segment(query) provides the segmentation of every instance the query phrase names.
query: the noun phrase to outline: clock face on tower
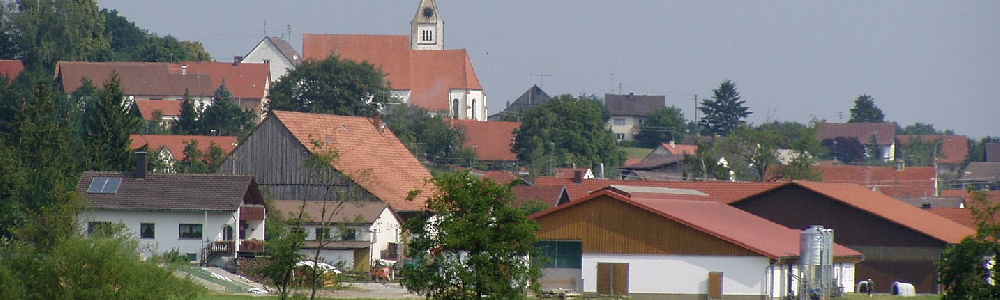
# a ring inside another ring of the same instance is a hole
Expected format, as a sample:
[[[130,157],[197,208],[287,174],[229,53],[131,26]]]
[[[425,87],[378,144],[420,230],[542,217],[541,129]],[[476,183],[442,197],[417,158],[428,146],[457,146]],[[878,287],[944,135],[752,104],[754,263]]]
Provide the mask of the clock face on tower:
[[[431,18],[434,14],[434,10],[430,7],[425,7],[422,12],[423,16],[426,18]]]

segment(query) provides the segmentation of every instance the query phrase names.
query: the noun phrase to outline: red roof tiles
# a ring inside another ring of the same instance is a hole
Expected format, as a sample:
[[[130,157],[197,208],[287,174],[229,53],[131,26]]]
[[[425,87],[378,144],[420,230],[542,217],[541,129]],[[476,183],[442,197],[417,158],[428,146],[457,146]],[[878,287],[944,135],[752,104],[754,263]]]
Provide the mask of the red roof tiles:
[[[207,74],[191,74],[185,75],[170,73],[168,63],[124,62],[83,62],[61,61],[57,63],[56,72],[57,79],[61,80],[64,92],[70,93],[82,86],[82,79],[87,78],[100,88],[104,82],[110,78],[113,72],[117,72],[125,95],[157,97],[176,96],[182,96],[187,90],[191,96],[204,97],[212,96],[216,87],[212,85],[212,81]]]
[[[605,189],[577,201],[540,212],[529,218],[536,219],[568,209],[587,201],[598,201],[604,199],[612,199],[624,202],[711,235],[772,259],[798,257],[800,250],[800,232],[780,225],[723,203],[712,201],[677,200],[673,195],[657,195],[645,194],[631,197]],[[852,249],[836,244],[834,249],[835,257],[856,257],[861,258],[862,254]]]
[[[426,201],[434,190],[424,182],[432,177],[430,173],[395,136],[388,128],[377,128],[369,118],[280,111],[272,111],[272,115],[285,126],[292,135],[311,153],[323,151],[317,144],[337,152],[338,156],[333,166],[397,211],[418,211],[424,209]],[[423,190],[412,202],[406,199],[412,190]]]
[[[463,128],[466,139],[462,146],[474,148],[479,159],[485,161],[517,161],[517,157],[512,148],[514,137],[513,131],[520,126],[520,122],[511,122],[499,121],[483,122],[474,120],[462,119],[451,119],[452,125],[457,125]]]
[[[232,94],[233,99],[258,99],[265,98],[269,88],[270,80],[270,72],[269,65],[265,64],[241,63],[237,64],[224,62],[191,61],[171,64],[169,70],[171,74],[181,74],[183,65],[187,67],[186,74],[195,74],[208,75],[211,80],[212,87],[218,88],[224,82]]]
[[[450,109],[449,93],[452,89],[483,90],[465,49],[450,50],[411,50],[409,36],[405,35],[355,35],[333,34],[304,34],[303,39],[303,58],[320,60],[336,54],[342,59],[348,59],[360,62],[367,61],[384,71],[393,90],[410,90],[410,101],[413,105],[435,111]]]
[[[857,138],[861,144],[866,144],[870,142],[873,135],[877,137],[877,143],[880,145],[889,145],[894,144],[895,134],[895,124],[891,123],[820,123],[818,126],[817,136],[819,140],[833,139],[837,137]]]
[[[884,194],[895,197],[912,197],[933,196],[935,171],[933,167],[907,167],[900,171],[890,166],[861,166],[821,164],[818,167],[824,182],[839,183],[851,183],[863,186],[869,189],[875,189]]]
[[[224,154],[228,154],[232,152],[237,142],[237,137],[233,136],[208,136],[186,135],[130,135],[131,143],[131,149],[135,150],[148,145],[151,151],[157,151],[165,147],[176,160],[181,161],[186,157],[184,150],[189,143],[193,140],[198,141],[197,147],[202,153],[206,153],[212,144],[214,144],[223,150]]]
[[[931,207],[928,211],[942,217],[946,218],[955,222],[962,225],[975,230],[978,227],[972,213],[972,210],[968,208],[937,208]]]
[[[711,198],[724,203],[731,203],[742,199],[748,196],[776,188],[782,185],[781,183],[761,182],[733,182],[711,181],[707,182],[691,181],[662,181],[626,180],[585,179],[579,184],[573,184],[572,179],[548,177],[537,177],[535,186],[565,186],[573,202],[584,197],[590,193],[612,185],[646,187],[662,187],[697,190],[708,194]]]
[[[24,70],[24,64],[19,60],[0,60],[0,76],[3,76],[12,81]]]
[[[181,113],[181,105],[183,101],[173,100],[144,100],[136,99],[135,103],[138,107],[144,119],[149,120],[154,120],[156,111],[160,111],[163,116],[179,116]]]

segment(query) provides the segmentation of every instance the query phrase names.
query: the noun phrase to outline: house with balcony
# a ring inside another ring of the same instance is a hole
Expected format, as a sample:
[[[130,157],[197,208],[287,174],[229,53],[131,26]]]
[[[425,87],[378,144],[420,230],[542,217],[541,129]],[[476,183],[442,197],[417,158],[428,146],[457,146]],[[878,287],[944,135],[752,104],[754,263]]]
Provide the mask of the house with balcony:
[[[139,163],[139,171],[132,173],[87,171],[83,173],[77,187],[78,192],[84,196],[85,208],[77,217],[83,231],[90,233],[102,226],[118,223],[123,225],[128,233],[138,238],[144,257],[175,251],[186,256],[191,260],[223,267],[235,267],[236,258],[262,252],[265,228],[265,210],[263,198],[252,175],[183,174],[145,174],[145,164]],[[145,161],[144,155],[140,155],[140,161]]]
[[[312,260],[319,249],[319,261],[351,268],[356,271],[368,272],[375,261],[380,260],[397,261],[402,254],[400,245],[401,221],[399,217],[384,201],[329,201],[275,200],[273,208],[279,211],[291,223],[302,220],[294,230],[301,230],[305,235],[305,245],[298,251],[308,260]]]

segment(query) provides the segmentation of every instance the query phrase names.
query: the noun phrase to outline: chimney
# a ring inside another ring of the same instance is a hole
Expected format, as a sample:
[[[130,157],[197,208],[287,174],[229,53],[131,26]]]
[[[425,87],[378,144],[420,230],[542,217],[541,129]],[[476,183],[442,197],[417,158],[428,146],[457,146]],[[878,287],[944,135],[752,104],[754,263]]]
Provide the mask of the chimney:
[[[375,127],[380,133],[383,132],[384,127],[381,120],[381,116],[379,112],[375,112],[373,117],[372,122]]]
[[[632,92],[630,92],[628,96],[629,99],[634,99],[634,93]]]
[[[243,57],[241,56],[234,56],[233,66],[238,67],[243,59]]]
[[[896,163],[896,170],[899,171],[903,171],[905,168],[905,161],[903,160],[897,160]]]
[[[669,143],[669,145],[670,147],[675,149],[676,148],[676,144],[675,144],[674,140],[671,140]]]
[[[574,184],[581,184],[583,179],[583,171],[579,170],[574,170],[574,174],[573,181]]]
[[[181,68],[181,75],[185,75],[187,74],[187,70],[188,66],[186,65],[182,65]]]
[[[147,152],[136,152],[136,167],[135,178],[145,178],[147,171]]]

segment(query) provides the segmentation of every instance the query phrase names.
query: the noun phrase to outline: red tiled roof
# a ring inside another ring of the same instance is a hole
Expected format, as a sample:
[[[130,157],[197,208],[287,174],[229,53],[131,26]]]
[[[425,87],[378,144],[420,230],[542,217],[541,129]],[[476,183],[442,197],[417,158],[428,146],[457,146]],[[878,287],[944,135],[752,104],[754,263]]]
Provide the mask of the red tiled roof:
[[[424,210],[427,198],[435,191],[424,182],[432,177],[430,173],[395,136],[388,128],[377,128],[369,118],[280,111],[273,111],[272,116],[282,123],[289,131],[308,151],[314,153],[324,150],[316,146],[317,142],[336,151],[339,156],[333,164],[334,168],[350,177],[369,192],[388,204],[397,211],[415,211]],[[414,190],[423,190],[412,202],[406,199],[409,193]]]
[[[954,244],[959,242],[964,238],[974,233],[971,229],[953,221],[913,206],[880,193],[873,192],[865,187],[854,184],[843,184],[820,182],[797,181],[789,184],[796,184],[810,190],[846,204],[868,212],[900,225],[925,234],[941,241]]]
[[[969,151],[968,145],[969,140],[967,136],[959,135],[899,135],[895,137],[900,146],[905,146],[911,144],[911,140],[920,140],[925,143],[936,143],[941,140],[940,150],[941,155],[937,158],[939,163],[944,164],[962,164],[966,161]]]
[[[517,161],[516,154],[513,153],[512,144],[514,139],[514,135],[513,131],[520,126],[519,122],[492,121],[486,122],[464,119],[451,119],[452,124],[460,126],[464,129],[466,139],[462,146],[467,147],[472,147],[476,152],[480,160],[489,161]]]
[[[181,105],[183,101],[173,100],[142,100],[136,99],[135,103],[138,107],[144,119],[149,120],[153,120],[155,116],[154,112],[158,110],[162,113],[163,116],[179,116],[181,111]]]
[[[232,94],[233,99],[258,99],[265,98],[270,82],[270,72],[269,65],[265,64],[237,64],[225,62],[190,61],[192,62],[185,62],[170,64],[169,73],[177,75],[182,74],[181,67],[187,65],[187,74],[192,75],[197,74],[208,75],[211,80],[211,84],[214,88],[218,88],[224,82]]]
[[[532,220],[567,209],[584,202],[599,199],[613,199],[624,202],[721,239],[772,259],[794,257],[800,256],[800,232],[780,225],[723,203],[712,201],[679,200],[670,195],[657,195],[645,194],[631,197],[608,190],[604,190],[568,204],[548,209],[531,216]],[[838,257],[862,257],[861,253],[835,243],[834,254]]]
[[[949,208],[933,207],[927,210],[935,214],[953,221],[957,223],[967,227],[975,230],[978,227],[972,213],[972,210],[968,208]]]
[[[0,76],[3,76],[12,81],[24,70],[24,64],[19,60],[0,60]]]
[[[819,140],[833,139],[837,137],[857,138],[862,145],[870,143],[872,135],[877,136],[877,143],[880,145],[890,145],[894,143],[895,135],[895,124],[891,123],[820,123],[818,126],[817,136]]]
[[[485,179],[489,179],[499,184],[507,184],[512,182],[512,181],[520,179],[516,174],[510,171],[486,171],[474,170],[470,173]]]
[[[451,89],[460,89],[479,90],[483,89],[476,75],[467,52],[463,49],[449,50],[411,50],[409,35],[354,35],[332,34],[304,34],[303,39],[303,55],[305,59],[324,59],[336,53],[342,59],[348,59],[356,61],[368,61],[385,72],[393,90],[410,90],[410,100],[413,105],[435,111],[448,109],[450,105],[448,96]]]
[[[234,149],[237,142],[237,137],[231,136],[208,136],[186,135],[130,135],[132,150],[139,149],[148,144],[150,151],[157,151],[165,147],[175,159],[179,161],[185,159],[184,148],[193,140],[198,141],[197,148],[205,154],[213,143],[223,150],[224,154],[228,155]],[[156,100],[159,101],[168,101],[166,100]]]
[[[933,167],[907,167],[900,171],[890,166],[861,166],[821,164],[818,167],[824,182],[839,183],[851,183],[860,185],[870,189],[875,189],[884,194],[895,197],[917,197],[934,195],[934,183],[935,171]]]
[[[519,185],[511,188],[512,192],[514,193],[521,203],[526,203],[530,201],[540,201],[547,204],[549,208],[557,206],[565,188],[564,186],[537,186]]]
[[[674,181],[626,180],[585,179],[579,184],[574,184],[571,178],[538,177],[535,182],[535,186],[566,186],[568,192],[572,201],[582,198],[593,192],[612,185],[644,187],[661,187],[696,190],[708,194],[711,198],[724,203],[732,203],[751,195],[756,194],[779,187],[783,183],[761,182],[736,182],[714,181]],[[687,197],[683,199],[697,199]]]
[[[83,62],[61,61],[57,63],[56,72],[57,79],[61,80],[64,92],[70,93],[81,87],[83,78],[90,79],[99,89],[114,71],[118,72],[124,95],[147,96],[182,96],[187,90],[191,96],[204,97],[212,96],[216,87],[212,85],[212,80],[208,75],[188,73],[187,75],[175,74],[169,72],[169,63],[125,62]]]
[[[343,202],[329,201],[305,201],[305,205],[304,209],[305,215],[303,220],[307,222],[317,223],[324,221],[331,223],[374,223],[386,208],[388,204],[384,202],[368,201],[349,201]],[[283,217],[288,215],[289,213],[297,215],[303,207],[303,200],[275,200],[273,203],[273,208],[280,212]],[[326,207],[325,218],[323,211],[323,205],[326,202]]]
[[[694,155],[697,151],[698,147],[696,145],[676,144],[664,143],[660,146],[671,154],[676,155],[683,155],[685,154],[690,155]]]
[[[578,171],[582,172],[582,176],[587,177],[587,173],[592,171],[586,168],[556,168],[556,173],[554,177],[560,178],[571,179],[575,177],[575,172]]]

